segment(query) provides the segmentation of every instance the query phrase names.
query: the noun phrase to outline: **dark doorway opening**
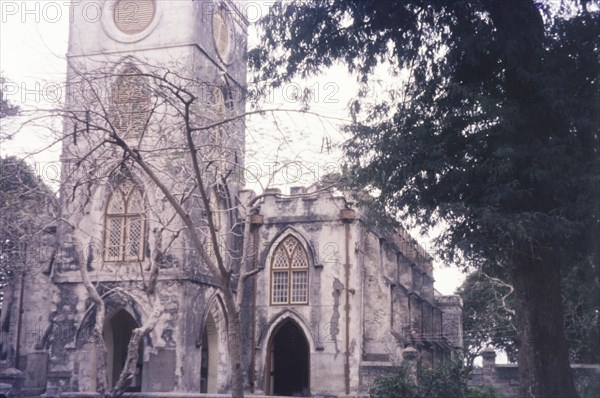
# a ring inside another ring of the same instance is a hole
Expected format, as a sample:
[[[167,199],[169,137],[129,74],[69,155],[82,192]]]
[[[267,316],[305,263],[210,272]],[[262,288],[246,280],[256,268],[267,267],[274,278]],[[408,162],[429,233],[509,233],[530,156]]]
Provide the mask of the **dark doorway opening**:
[[[274,333],[271,339],[268,362],[270,367],[269,390],[272,395],[299,396],[310,396],[309,375],[309,365],[310,363],[308,342],[301,328],[293,320],[286,320]]]
[[[200,393],[217,393],[218,362],[219,344],[216,323],[211,313],[207,317],[203,332],[202,341],[200,383]]]
[[[106,322],[103,333],[107,352],[107,364],[108,366],[107,373],[109,385],[112,387],[116,384],[124,367],[127,356],[128,346],[133,330],[139,326],[133,317],[126,310],[119,310]],[[135,376],[126,392],[141,392],[141,382],[143,359],[143,342],[139,348]]]

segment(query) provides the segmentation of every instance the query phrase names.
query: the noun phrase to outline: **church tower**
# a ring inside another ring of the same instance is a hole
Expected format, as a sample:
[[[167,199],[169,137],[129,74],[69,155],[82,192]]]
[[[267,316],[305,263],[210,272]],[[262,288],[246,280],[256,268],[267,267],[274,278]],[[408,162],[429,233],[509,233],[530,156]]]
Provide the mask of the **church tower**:
[[[40,373],[26,383],[47,393],[97,391],[101,349],[93,337],[99,308],[90,289],[94,289],[103,302],[102,336],[106,349],[108,389],[117,385],[127,357],[128,343],[138,328],[152,327],[142,338],[128,391],[165,391],[226,392],[230,382],[224,312],[214,276],[190,243],[189,231],[170,204],[164,187],[201,231],[209,216],[198,193],[195,174],[199,169],[213,209],[212,219],[230,267],[239,261],[235,231],[239,220],[225,210],[235,207],[237,194],[243,184],[244,147],[243,92],[246,82],[246,47],[247,21],[233,1],[165,0],[86,0],[72,4],[68,51],[67,96],[63,120],[62,181],[60,191],[60,218],[55,231],[56,242],[48,270],[24,282],[33,293],[24,303],[20,324],[38,326],[34,339],[20,339],[16,356],[26,374]],[[159,275],[154,288],[148,288],[154,275]]]
[[[110,0],[102,1],[86,0],[73,6],[68,53],[68,110],[87,111],[93,103],[102,102],[103,108],[96,113],[113,114],[105,120],[136,145],[144,144],[137,139],[145,128],[149,130],[146,134],[167,127],[158,120],[169,123],[169,118],[163,115],[184,107],[173,102],[174,98],[165,98],[168,91],[176,90],[198,97],[192,104],[191,116],[206,121],[192,120],[196,128],[241,114],[246,110],[243,93],[246,83],[246,54],[247,22],[235,2],[206,0]],[[235,120],[215,130],[208,141],[225,143],[232,158],[226,162],[243,168],[244,146],[244,122]],[[173,109],[160,108],[161,101],[170,104]]]

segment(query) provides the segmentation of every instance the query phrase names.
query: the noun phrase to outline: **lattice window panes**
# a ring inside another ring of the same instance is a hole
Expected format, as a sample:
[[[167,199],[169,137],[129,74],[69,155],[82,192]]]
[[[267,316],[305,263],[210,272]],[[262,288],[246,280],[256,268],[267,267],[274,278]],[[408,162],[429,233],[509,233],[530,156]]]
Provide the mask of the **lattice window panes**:
[[[308,286],[308,271],[293,271],[292,274],[291,299],[291,303],[306,303],[308,300],[307,296]]]
[[[112,193],[107,206],[105,229],[105,260],[115,262],[124,261],[143,260],[144,256],[144,248],[146,224],[144,213],[144,201],[142,193],[138,187],[127,181],[119,185]]]
[[[309,286],[308,261],[308,256],[305,250],[299,241],[294,236],[287,236],[276,248],[272,258],[271,269],[271,304],[308,304],[308,290]]]
[[[113,86],[112,93],[112,100],[111,121],[115,129],[129,139],[140,137],[146,127],[150,113],[151,94],[146,77],[142,76],[140,70],[133,66],[129,66],[121,72]]]
[[[284,271],[282,272],[273,272],[272,275],[273,280],[272,291],[272,302],[275,304],[283,304],[288,303],[288,294],[289,288],[288,284],[289,280],[289,271]]]
[[[143,259],[144,221],[141,217],[129,217],[127,220],[127,224],[126,239],[125,248],[126,252],[125,256],[127,260],[139,260]]]
[[[106,231],[105,259],[109,261],[117,261],[122,258],[122,247],[124,228],[124,220],[122,217],[108,216],[107,215]]]

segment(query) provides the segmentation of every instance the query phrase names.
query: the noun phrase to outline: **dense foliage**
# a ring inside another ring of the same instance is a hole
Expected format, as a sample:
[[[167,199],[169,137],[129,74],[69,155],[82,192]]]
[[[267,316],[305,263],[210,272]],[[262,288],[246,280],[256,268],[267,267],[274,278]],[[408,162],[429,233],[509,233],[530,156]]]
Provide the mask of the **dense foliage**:
[[[533,86],[525,99],[533,109],[522,110],[516,100],[508,96],[504,42],[496,35],[484,2],[451,2],[447,5],[436,1],[372,2],[340,1],[290,3],[267,18],[265,34],[266,49],[252,51],[254,64],[263,74],[280,77],[277,84],[290,76],[307,76],[337,61],[344,61],[364,84],[352,110],[357,122],[347,128],[353,135],[347,146],[348,154],[362,185],[368,184],[380,191],[379,201],[405,216],[418,216],[419,226],[433,227],[443,220],[451,225],[440,239],[444,246],[443,255],[451,261],[458,253],[474,262],[480,258],[504,257],[517,240],[530,241],[554,239],[563,242],[563,237],[575,237],[592,214],[597,215],[595,186],[590,184],[598,177],[597,37],[599,14],[583,12],[570,18],[549,14],[544,39],[544,61],[530,82]],[[393,83],[389,91],[382,93],[372,74],[379,65],[388,66],[389,75],[380,77]],[[517,127],[537,112],[550,115],[546,120],[535,119],[539,126],[525,133]],[[285,56],[264,60],[270,47],[283,51]],[[553,200],[540,202],[539,196]]]
[[[371,397],[376,398],[502,398],[503,396],[491,388],[482,389],[471,387],[467,385],[467,372],[460,362],[454,362],[438,366],[433,369],[424,369],[418,372],[417,380],[412,379],[407,369],[401,367],[396,369],[392,374],[377,379],[373,387],[370,392]]]
[[[477,267],[485,263],[507,275],[515,291],[520,376],[523,396],[577,396],[568,368],[568,347],[564,332],[560,277],[574,265],[572,259],[588,259],[597,265],[600,217],[598,183],[600,179],[598,77],[600,14],[598,4],[583,1],[541,2],[488,0],[453,2],[434,0],[378,1],[349,0],[278,2],[264,20],[263,46],[251,52],[251,62],[262,79],[272,79],[275,85],[296,76],[305,77],[338,62],[344,63],[363,85],[350,110],[355,122],[346,128],[352,136],[346,146],[350,170],[358,187],[371,187],[380,205],[407,220],[413,219],[427,231],[441,225],[446,227],[437,240],[443,259]]]
[[[545,11],[542,31],[527,31],[541,36],[543,57],[535,74],[527,76],[530,89],[517,99],[509,93],[522,87],[510,87],[507,80],[506,37],[500,37],[490,15],[494,13],[505,14],[493,1],[457,2],[422,1],[372,2],[342,0],[323,2],[317,0],[276,4],[264,21],[264,47],[251,51],[251,63],[261,76],[271,78],[276,85],[294,76],[309,76],[337,61],[343,61],[364,85],[352,108],[356,122],[347,128],[353,135],[346,147],[358,184],[371,186],[380,192],[378,200],[401,215],[413,217],[427,230],[443,221],[451,225],[440,238],[443,249],[440,253],[449,260],[461,259],[475,263],[481,258],[505,260],[518,242],[553,242],[558,250],[573,247],[565,244],[579,240],[598,222],[597,189],[599,160],[597,127],[599,122],[597,68],[599,13],[586,11],[574,3],[552,12],[549,4],[537,4]],[[390,82],[391,88],[383,91],[375,82],[375,70],[381,66],[388,67],[382,78]],[[542,16],[536,9],[527,17],[537,19],[529,25],[542,24]],[[535,128],[524,130],[524,126],[535,122]],[[532,106],[526,109],[519,101],[525,101]]]
[[[563,301],[565,308],[565,329],[570,351],[570,359],[572,363],[600,363],[600,268],[598,262],[585,258],[576,263],[573,267],[566,269],[563,279]]]

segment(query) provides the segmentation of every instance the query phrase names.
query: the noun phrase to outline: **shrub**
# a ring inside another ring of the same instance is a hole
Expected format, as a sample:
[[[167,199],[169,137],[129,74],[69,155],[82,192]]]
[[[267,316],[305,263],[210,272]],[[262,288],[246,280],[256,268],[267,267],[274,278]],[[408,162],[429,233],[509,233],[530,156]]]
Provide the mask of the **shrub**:
[[[401,367],[396,369],[392,374],[378,378],[370,392],[371,397],[376,398],[503,398],[503,396],[490,387],[483,389],[474,388],[467,385],[468,372],[459,360],[438,366],[433,369],[423,370],[418,373],[418,382],[413,381],[407,369]]]

